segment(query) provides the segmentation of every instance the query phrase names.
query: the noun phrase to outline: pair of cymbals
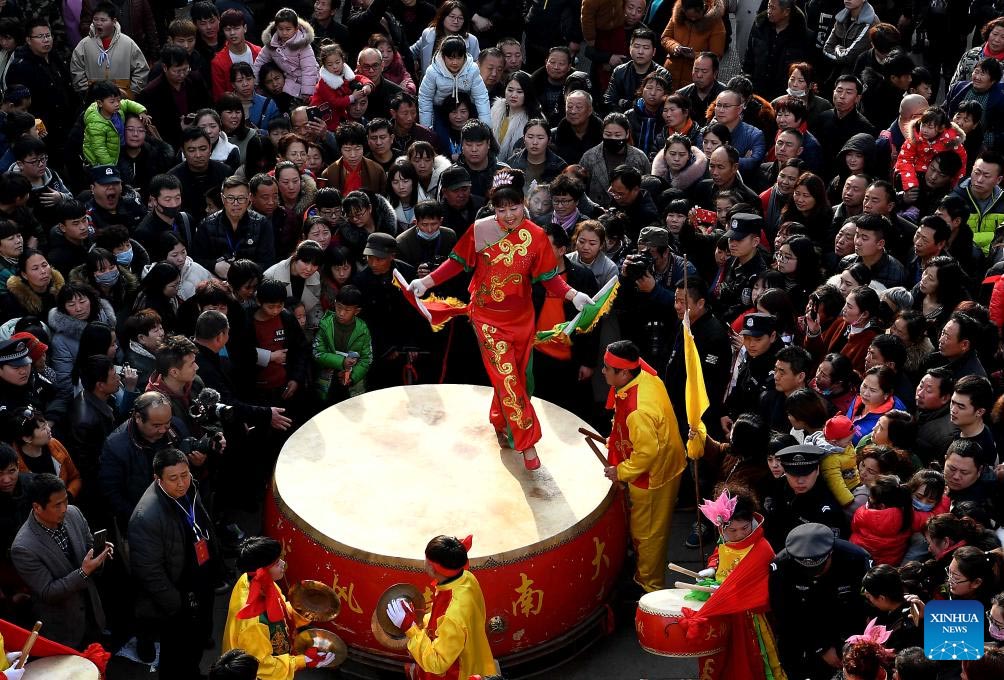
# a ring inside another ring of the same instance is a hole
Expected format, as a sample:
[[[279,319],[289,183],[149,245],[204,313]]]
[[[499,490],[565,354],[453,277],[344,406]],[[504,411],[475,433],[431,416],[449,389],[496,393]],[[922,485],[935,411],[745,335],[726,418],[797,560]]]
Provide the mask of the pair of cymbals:
[[[304,580],[291,587],[289,594],[289,601],[294,610],[305,619],[315,623],[329,622],[336,618],[340,612],[341,602],[332,587],[315,580]]]
[[[336,634],[325,629],[317,628],[310,628],[302,631],[295,636],[293,643],[293,654],[304,654],[306,650],[312,647],[323,653],[329,652],[335,654],[335,660],[325,668],[333,669],[343,664],[348,659],[348,648],[344,641]]]
[[[387,614],[387,607],[394,599],[403,598],[410,601],[416,612],[416,617],[420,626],[425,607],[425,601],[420,589],[412,584],[406,583],[399,583],[391,586],[381,595],[371,618],[371,631],[379,643],[390,649],[397,650],[404,649],[407,645],[407,639],[402,630],[392,622]]]

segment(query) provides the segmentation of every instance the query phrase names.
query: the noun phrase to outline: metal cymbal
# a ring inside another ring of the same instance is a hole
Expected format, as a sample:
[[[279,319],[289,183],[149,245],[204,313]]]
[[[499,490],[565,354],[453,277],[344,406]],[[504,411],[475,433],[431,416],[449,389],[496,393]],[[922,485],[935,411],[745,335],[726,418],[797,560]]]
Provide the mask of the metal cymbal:
[[[389,618],[386,611],[389,603],[398,598],[404,598],[410,601],[416,610],[417,618],[420,619],[425,607],[425,602],[421,590],[412,584],[406,583],[400,583],[390,586],[380,597],[376,605],[375,616],[380,627],[392,638],[404,639],[404,633]]]
[[[314,580],[304,580],[290,587],[289,600],[291,605],[296,612],[311,622],[328,622],[337,617],[340,611],[341,603],[337,595],[331,587],[321,582]]]
[[[329,665],[325,667],[328,669],[334,669],[344,663],[348,656],[348,648],[344,641],[336,634],[325,629],[317,628],[310,628],[302,631],[295,636],[293,643],[293,654],[304,654],[307,649],[314,647],[320,652],[332,652],[335,656],[335,660]]]
[[[407,646],[408,640],[406,636],[393,637],[384,630],[379,623],[376,610],[373,611],[370,624],[371,631],[375,639],[385,648],[396,651],[404,650]]]

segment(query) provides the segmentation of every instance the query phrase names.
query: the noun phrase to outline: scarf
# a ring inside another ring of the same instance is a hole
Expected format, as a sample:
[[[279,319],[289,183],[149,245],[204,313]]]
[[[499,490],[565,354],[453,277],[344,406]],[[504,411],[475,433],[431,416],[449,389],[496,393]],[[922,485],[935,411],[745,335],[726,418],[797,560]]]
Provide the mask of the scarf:
[[[996,53],[992,52],[989,47],[989,43],[987,41],[982,48],[982,53],[984,57],[990,57],[995,59],[998,61],[1004,61],[1004,49]]]
[[[259,617],[263,612],[267,614],[269,622],[275,623],[285,618],[285,607],[270,575],[268,567],[264,567],[256,570],[249,584],[249,590],[246,605],[237,612],[238,619],[249,619]]]
[[[571,233],[574,229],[580,213],[577,208],[566,218],[561,219],[552,213],[552,221],[560,225],[563,230],[567,233]]]

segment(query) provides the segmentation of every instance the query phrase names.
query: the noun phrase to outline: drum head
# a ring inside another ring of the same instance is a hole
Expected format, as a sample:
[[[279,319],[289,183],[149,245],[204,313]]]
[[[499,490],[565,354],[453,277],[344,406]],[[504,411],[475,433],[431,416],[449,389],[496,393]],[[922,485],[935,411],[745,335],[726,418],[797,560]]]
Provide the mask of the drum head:
[[[68,655],[47,657],[29,661],[24,668],[23,680],[99,680],[100,674],[97,667],[90,661],[82,657]]]
[[[328,669],[335,669],[348,659],[348,649],[344,641],[336,634],[325,629],[317,628],[311,628],[302,631],[294,638],[293,647],[294,654],[304,654],[307,649],[313,647],[322,652],[330,652],[335,654],[335,660],[329,665],[325,667]]]
[[[643,611],[650,613],[664,615],[680,615],[683,607],[695,610],[701,609],[705,603],[704,601],[684,599],[690,590],[673,588],[660,590],[645,594],[639,600],[638,607]]]
[[[297,613],[312,622],[328,622],[337,617],[340,610],[341,603],[335,592],[330,586],[315,580],[304,580],[299,583],[294,584],[290,590],[289,599],[291,605]]]
[[[375,613],[378,624],[390,637],[401,639],[405,637],[403,631],[392,622],[387,614],[387,607],[394,599],[403,598],[411,602],[416,611],[416,616],[421,619],[425,606],[425,602],[421,591],[414,585],[407,583],[401,583],[390,586],[380,597],[376,606]]]

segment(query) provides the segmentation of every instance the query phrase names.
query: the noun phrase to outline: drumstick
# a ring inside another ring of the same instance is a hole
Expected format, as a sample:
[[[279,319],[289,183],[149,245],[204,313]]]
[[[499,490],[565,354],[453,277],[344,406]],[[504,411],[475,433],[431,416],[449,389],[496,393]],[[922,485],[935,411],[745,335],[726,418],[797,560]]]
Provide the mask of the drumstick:
[[[597,441],[598,442],[605,443],[606,439],[599,435],[591,431],[586,428],[579,428],[578,431],[586,437]]]
[[[675,564],[671,562],[667,565],[669,569],[685,575],[695,579],[701,578],[698,573]]]
[[[674,587],[678,589],[685,589],[698,591],[711,593],[716,592],[714,588],[681,582],[675,582]]]
[[[14,667],[15,669],[19,669],[23,668],[28,658],[29,654],[39,635],[39,631],[42,625],[42,621],[36,621],[32,629],[31,633],[22,649],[20,657]]]
[[[595,441],[587,436],[585,439],[586,442],[599,460],[606,467],[608,466],[608,462],[596,445]]]

